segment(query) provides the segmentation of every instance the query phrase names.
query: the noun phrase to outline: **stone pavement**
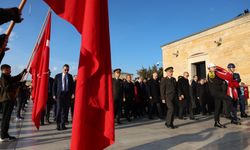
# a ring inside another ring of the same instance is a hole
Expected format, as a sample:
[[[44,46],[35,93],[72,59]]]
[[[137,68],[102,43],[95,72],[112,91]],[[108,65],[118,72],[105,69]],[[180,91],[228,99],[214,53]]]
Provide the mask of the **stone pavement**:
[[[227,124],[227,129],[218,129],[213,127],[213,117],[209,116],[205,117],[201,116],[196,116],[200,119],[197,121],[175,119],[175,123],[179,128],[174,130],[165,128],[163,121],[157,119],[153,120],[149,120],[146,118],[134,121],[130,123],[124,121],[123,125],[116,126],[116,143],[108,148],[107,150],[165,150],[169,149],[180,150],[193,150],[197,149],[202,150],[236,150],[250,150],[250,118],[244,119],[243,118],[241,126],[231,125],[228,120],[222,118],[220,122]],[[31,121],[31,104],[26,113],[24,121],[18,122],[14,120],[14,111],[11,123],[10,135],[18,136],[18,141],[7,143],[0,143],[0,149],[35,150],[67,150],[69,149],[71,134],[71,129],[60,131],[55,130],[56,124],[42,126],[39,131],[36,130]],[[69,129],[70,125],[68,125]]]

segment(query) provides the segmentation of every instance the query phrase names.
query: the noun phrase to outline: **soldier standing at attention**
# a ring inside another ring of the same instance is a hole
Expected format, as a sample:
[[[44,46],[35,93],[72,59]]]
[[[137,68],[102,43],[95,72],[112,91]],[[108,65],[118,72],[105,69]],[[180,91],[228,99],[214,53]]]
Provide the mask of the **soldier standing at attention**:
[[[122,108],[123,92],[123,81],[120,79],[119,78],[121,73],[121,69],[119,68],[118,68],[114,70],[114,78],[112,79],[113,91],[114,107],[115,117],[117,124],[121,124],[120,120],[121,116]]]
[[[173,67],[169,67],[165,69],[166,75],[166,77],[162,79],[160,84],[161,96],[162,102],[166,104],[167,108],[166,120],[165,124],[167,128],[175,129],[177,127],[173,125],[174,117],[174,101],[176,98],[177,93],[176,86],[177,88],[176,80],[173,76]]]

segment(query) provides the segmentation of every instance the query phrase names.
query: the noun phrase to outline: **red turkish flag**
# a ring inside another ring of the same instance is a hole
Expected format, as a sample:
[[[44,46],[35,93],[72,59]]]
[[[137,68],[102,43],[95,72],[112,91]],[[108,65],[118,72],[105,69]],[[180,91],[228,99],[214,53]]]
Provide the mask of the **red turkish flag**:
[[[81,35],[82,39],[78,72],[76,90],[75,107],[71,142],[71,150],[100,150],[114,143],[114,114],[112,92],[112,73],[111,68],[110,45],[109,29],[108,6],[108,0],[44,0],[58,15],[72,24]]]
[[[32,85],[33,89],[32,93],[34,105],[33,104],[32,116],[32,120],[38,130],[40,126],[41,112],[45,109],[47,101],[48,95],[48,90],[49,70],[49,55],[50,51],[49,46],[51,27],[51,13],[50,11],[47,17],[47,21],[40,41],[37,45],[36,48],[37,48],[30,68],[30,72],[32,75]]]

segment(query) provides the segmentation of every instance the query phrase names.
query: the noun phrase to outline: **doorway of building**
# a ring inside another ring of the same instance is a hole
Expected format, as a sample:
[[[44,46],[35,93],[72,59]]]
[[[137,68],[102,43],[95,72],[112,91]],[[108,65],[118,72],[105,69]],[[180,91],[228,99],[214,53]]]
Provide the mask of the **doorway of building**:
[[[192,70],[192,75],[197,75],[199,79],[204,78],[206,78],[206,62],[204,61],[195,63],[192,64],[192,68],[193,72]]]

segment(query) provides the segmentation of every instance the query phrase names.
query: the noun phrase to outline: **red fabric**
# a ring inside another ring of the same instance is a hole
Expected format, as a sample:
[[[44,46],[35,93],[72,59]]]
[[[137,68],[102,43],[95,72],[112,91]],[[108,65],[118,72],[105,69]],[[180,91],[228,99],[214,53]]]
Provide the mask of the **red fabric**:
[[[33,101],[34,102],[36,90],[35,86],[37,85],[37,77],[36,73],[37,75],[37,70],[34,68],[38,68],[35,66],[39,66],[40,62],[40,57],[38,56],[41,56],[41,52],[43,51],[38,51],[37,53],[38,46],[37,44],[35,48],[36,54],[33,59],[30,70],[30,72],[32,75],[32,85],[31,98]]]
[[[249,91],[248,86],[245,86],[244,89],[244,96],[247,98],[245,99],[249,99]]]
[[[51,13],[49,13],[44,31],[40,41],[37,45],[37,49],[35,54],[31,65],[30,72],[32,75],[32,96],[34,104],[33,106],[32,115],[32,120],[34,123],[37,129],[39,129],[40,125],[41,112],[45,109],[46,104],[48,96],[48,82],[49,76],[48,72],[49,66],[49,46],[51,25]]]
[[[232,97],[234,100],[238,100],[238,95],[237,88],[239,87],[239,83],[235,80],[233,78],[233,74],[230,72],[222,68],[217,66],[216,68],[216,72],[215,72],[218,77],[226,81],[228,85],[227,94],[227,95]]]
[[[108,15],[108,0],[44,0],[58,15],[72,24],[82,36],[82,40],[77,80],[75,106],[71,144],[71,150],[100,150],[114,143],[114,113],[112,93],[112,82],[110,50],[109,24]]]

